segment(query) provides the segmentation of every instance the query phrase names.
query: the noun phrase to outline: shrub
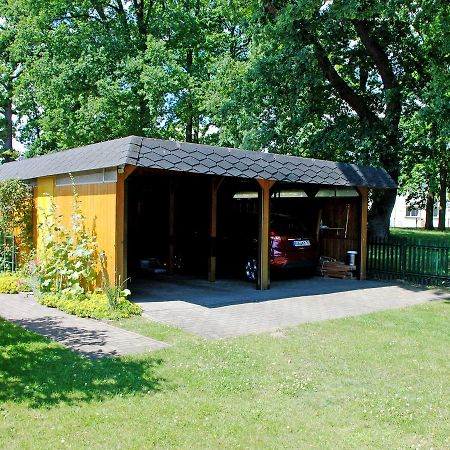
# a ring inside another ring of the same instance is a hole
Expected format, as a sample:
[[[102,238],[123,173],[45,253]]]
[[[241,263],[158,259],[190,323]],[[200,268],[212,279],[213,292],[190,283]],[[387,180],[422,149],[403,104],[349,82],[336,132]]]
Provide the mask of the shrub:
[[[9,294],[16,294],[20,292],[28,292],[31,290],[25,278],[19,273],[1,272],[0,275],[0,293]]]
[[[126,318],[142,314],[142,307],[131,302],[124,297],[120,297],[117,302],[115,309],[111,309],[107,295],[102,292],[89,293],[84,296],[76,296],[59,293],[46,293],[38,297],[38,300],[41,304],[59,309],[67,313],[75,315],[79,317],[86,317],[98,319],[115,319]]]

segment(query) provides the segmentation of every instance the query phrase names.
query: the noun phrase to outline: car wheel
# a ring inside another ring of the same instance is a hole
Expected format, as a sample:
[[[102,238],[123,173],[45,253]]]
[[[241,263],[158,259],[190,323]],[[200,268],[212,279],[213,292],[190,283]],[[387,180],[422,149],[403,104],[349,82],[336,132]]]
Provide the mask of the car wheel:
[[[257,263],[256,259],[252,258],[247,261],[245,265],[245,271],[244,271],[246,279],[251,282],[256,282],[257,278]]]

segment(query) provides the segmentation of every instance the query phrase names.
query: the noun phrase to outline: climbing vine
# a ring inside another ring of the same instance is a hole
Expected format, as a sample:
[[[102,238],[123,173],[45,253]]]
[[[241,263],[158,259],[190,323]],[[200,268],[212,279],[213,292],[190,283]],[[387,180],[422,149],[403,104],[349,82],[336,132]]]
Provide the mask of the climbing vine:
[[[0,183],[0,233],[3,235],[14,235],[17,259],[19,263],[25,263],[32,248],[32,220],[33,198],[31,187],[21,180],[12,179]]]

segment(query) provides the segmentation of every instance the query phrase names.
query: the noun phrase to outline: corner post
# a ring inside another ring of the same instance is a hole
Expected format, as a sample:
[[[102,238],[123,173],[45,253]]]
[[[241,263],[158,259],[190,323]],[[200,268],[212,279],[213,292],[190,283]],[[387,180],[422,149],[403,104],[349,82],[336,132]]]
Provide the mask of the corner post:
[[[259,204],[259,208],[258,212],[259,216],[258,251],[257,264],[257,290],[265,290],[270,289],[270,265],[269,242],[270,238],[269,234],[270,230],[270,190],[276,181],[270,180],[264,180],[258,179],[257,181],[260,187],[258,194]]]
[[[135,166],[127,165],[118,172],[116,184],[116,230],[115,263],[116,268],[114,284],[118,286],[118,282],[126,284],[128,271],[127,264],[127,211],[128,202],[127,193],[127,188],[126,179],[138,168]]]
[[[360,240],[360,265],[359,276],[360,280],[366,279],[367,275],[367,255],[368,245],[367,234],[368,212],[368,187],[358,187],[358,191],[360,195],[361,203]]]
[[[210,242],[209,246],[208,269],[208,282],[216,282],[216,268],[217,260],[216,249],[217,227],[217,196],[218,190],[223,181],[223,178],[217,178],[215,177],[211,179],[210,194],[210,213],[209,236]]]

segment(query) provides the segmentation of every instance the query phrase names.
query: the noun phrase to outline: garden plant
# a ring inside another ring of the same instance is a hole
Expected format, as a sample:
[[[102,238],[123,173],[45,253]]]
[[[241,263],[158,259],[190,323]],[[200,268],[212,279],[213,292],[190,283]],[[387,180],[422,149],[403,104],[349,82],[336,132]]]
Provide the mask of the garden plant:
[[[4,271],[0,272],[0,293],[13,294],[32,290],[37,300],[44,305],[57,308],[74,315],[102,319],[118,319],[141,314],[141,307],[126,299],[130,294],[129,290],[123,288],[120,282],[118,287],[110,283],[105,269],[101,270],[101,259],[96,236],[86,226],[75,184],[73,187],[74,201],[68,228],[64,224],[64,219],[58,212],[58,207],[50,196],[49,209],[41,211],[43,219],[38,228],[41,239],[36,249],[32,249],[32,235],[31,231],[33,204],[32,190],[27,184],[19,180],[10,180],[0,184],[0,229],[2,234],[14,236],[17,251],[13,256],[17,261],[20,271],[16,272]],[[101,280],[103,289],[96,289],[97,283]],[[8,251],[3,244],[2,251]]]

